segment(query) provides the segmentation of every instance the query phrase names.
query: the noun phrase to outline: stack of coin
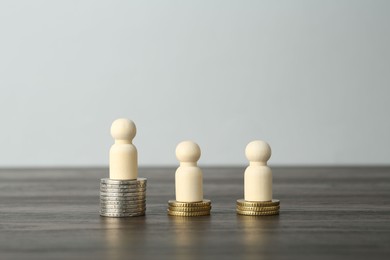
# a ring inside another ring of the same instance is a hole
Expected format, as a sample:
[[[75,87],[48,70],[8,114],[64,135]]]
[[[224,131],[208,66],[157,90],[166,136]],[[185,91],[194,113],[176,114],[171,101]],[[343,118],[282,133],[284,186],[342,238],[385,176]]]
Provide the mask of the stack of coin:
[[[135,180],[114,180],[106,178],[102,178],[100,185],[100,215],[107,217],[127,217],[140,216],[145,214],[146,206],[146,186],[147,182],[146,178],[139,178]]]
[[[278,215],[279,213],[280,205],[280,201],[275,199],[276,200],[266,201],[247,201],[243,199],[239,199],[238,201],[237,199],[237,208],[236,210],[238,214],[242,215],[261,216]]]
[[[198,216],[203,216],[210,215],[211,207],[211,201],[205,199],[205,200],[198,202],[181,202],[174,200],[172,200],[168,201],[168,215],[175,216],[191,217]]]

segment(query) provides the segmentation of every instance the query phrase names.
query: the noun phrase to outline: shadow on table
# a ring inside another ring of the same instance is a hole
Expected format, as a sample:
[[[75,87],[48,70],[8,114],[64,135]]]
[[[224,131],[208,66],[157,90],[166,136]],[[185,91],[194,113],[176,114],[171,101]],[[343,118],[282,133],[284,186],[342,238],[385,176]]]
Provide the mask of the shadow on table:
[[[277,244],[276,241],[278,235],[279,223],[279,216],[247,216],[237,215],[237,227],[239,231],[240,236],[242,245],[242,249],[246,259],[253,259],[254,256],[267,255],[272,252]]]
[[[105,242],[106,240],[105,257],[103,258],[110,259],[128,259],[130,256],[129,252],[137,252],[145,243],[145,231],[146,222],[145,217],[141,217],[131,218],[108,218],[102,217],[101,222],[105,229]]]
[[[199,255],[200,256],[207,254],[208,248],[207,237],[205,237],[210,230],[211,220],[211,216],[193,217],[181,217],[169,216],[169,222],[172,227],[174,231],[174,236],[175,252],[174,250],[175,259],[186,260],[190,260],[199,259]]]

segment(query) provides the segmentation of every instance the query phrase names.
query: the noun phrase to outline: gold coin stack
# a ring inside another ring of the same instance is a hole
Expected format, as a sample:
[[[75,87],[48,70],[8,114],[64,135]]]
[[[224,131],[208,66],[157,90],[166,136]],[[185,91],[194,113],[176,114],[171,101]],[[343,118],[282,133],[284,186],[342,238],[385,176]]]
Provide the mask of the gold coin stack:
[[[186,217],[203,216],[210,215],[211,207],[211,201],[206,199],[205,200],[198,202],[181,202],[174,200],[169,200],[168,203],[168,215],[173,216],[181,216]]]
[[[275,199],[276,200],[266,201],[247,201],[243,199],[239,199],[238,201],[237,199],[237,206],[236,210],[238,214],[243,215],[257,216],[261,216],[278,215],[279,213],[280,205],[280,201]]]

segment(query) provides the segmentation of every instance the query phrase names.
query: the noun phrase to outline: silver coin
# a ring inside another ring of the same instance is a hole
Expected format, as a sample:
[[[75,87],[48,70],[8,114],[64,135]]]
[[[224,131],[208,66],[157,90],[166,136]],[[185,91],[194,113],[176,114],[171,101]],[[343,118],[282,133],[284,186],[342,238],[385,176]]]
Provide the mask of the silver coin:
[[[127,206],[134,205],[139,205],[147,203],[145,199],[142,200],[134,200],[128,201],[130,200],[124,201],[122,200],[116,201],[100,200],[100,204],[107,205],[124,205],[122,206],[129,205]]]
[[[137,210],[146,209],[146,204],[132,205],[107,205],[101,204],[100,206],[100,210],[108,211],[121,210],[133,210],[131,211]],[[112,207],[112,206],[116,206],[117,207]]]
[[[142,192],[109,192],[100,192],[100,196],[103,197],[131,197],[146,196],[146,192],[144,191]]]
[[[146,205],[139,206],[131,208],[108,208],[102,207],[101,206],[100,211],[109,212],[136,212],[145,211],[146,209]]]
[[[100,188],[103,189],[146,189],[146,182],[145,184],[127,185],[122,185],[108,184],[100,183]]]
[[[106,184],[127,185],[131,185],[144,184],[148,181],[147,180],[146,178],[138,178],[135,180],[115,180],[107,178],[100,179],[102,184]]]
[[[100,200],[105,201],[131,201],[142,200],[146,200],[146,195],[144,194],[145,195],[129,196],[100,196]]]
[[[99,211],[100,215],[107,215],[112,214],[125,215],[123,214],[130,215],[128,214],[135,215],[144,215],[145,213],[145,211],[133,212],[106,212],[100,211],[100,213]]]
[[[126,205],[111,205],[101,204],[100,207],[101,210],[133,210],[142,208],[146,208],[146,204],[142,204]],[[116,207],[111,207],[114,206]]]
[[[127,205],[128,207],[136,205],[139,205],[146,204],[146,201],[144,200],[132,200],[128,201],[124,200],[114,201],[106,200],[102,199],[104,200],[100,200],[100,204],[103,205]],[[111,203],[111,202],[115,202],[116,203]]]
[[[143,197],[139,198],[129,197],[119,197],[112,198],[104,197],[100,199],[100,203],[118,202],[118,204],[131,204],[131,203],[135,204],[141,202],[139,201],[143,201],[147,198]],[[126,199],[121,199],[123,198],[128,198]]]
[[[123,193],[146,192],[146,188],[105,188],[101,187],[100,190],[101,192],[116,193]]]
[[[145,200],[146,198],[146,196],[135,196],[131,197],[131,196],[122,197],[114,196],[116,197],[101,196],[100,199],[102,201],[132,201]]]
[[[100,207],[102,209],[131,209],[144,208],[146,207],[146,203],[137,204],[123,205],[124,204],[120,205],[121,204],[112,205],[102,204],[101,202]]]
[[[101,189],[131,189],[129,190],[138,189],[145,189],[148,187],[145,185],[114,185],[102,185],[101,183],[100,188]]]
[[[103,213],[134,213],[145,212],[146,210],[146,208],[140,208],[136,209],[100,209],[100,212]]]
[[[142,182],[126,183],[128,184],[124,183],[106,183],[100,182],[100,185],[105,186],[103,185],[107,186],[111,186],[109,185],[114,186],[144,186],[148,183],[146,182]]]
[[[145,212],[133,213],[108,213],[100,212],[100,215],[106,217],[130,217],[141,216],[145,215]]]

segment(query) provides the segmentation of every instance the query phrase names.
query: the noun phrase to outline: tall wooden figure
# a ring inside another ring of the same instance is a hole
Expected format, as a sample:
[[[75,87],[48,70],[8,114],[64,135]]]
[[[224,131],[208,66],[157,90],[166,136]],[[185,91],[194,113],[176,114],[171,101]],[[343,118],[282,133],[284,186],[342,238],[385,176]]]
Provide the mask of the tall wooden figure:
[[[249,161],[249,165],[246,169],[244,175],[244,199],[237,200],[237,213],[243,215],[253,215],[257,216],[274,215],[279,214],[280,204],[280,200],[273,200],[272,185],[273,187],[272,172],[267,163],[271,155],[271,147],[265,142],[260,140],[256,140],[249,143],[246,147],[245,152],[246,156]]]
[[[136,134],[136,126],[132,120],[121,118],[113,122],[110,129],[112,137],[115,139],[115,143],[111,146],[109,154],[109,178],[102,178],[100,182],[100,215],[106,217],[133,217],[145,215],[146,207],[146,194],[147,178],[138,178],[138,171],[137,150],[132,141]]]
[[[201,151],[199,146],[195,143],[191,141],[183,141],[177,145],[176,152],[176,156],[180,163],[180,165],[177,169],[175,175],[175,181],[176,201],[183,202],[199,202],[203,200],[203,175],[202,170],[198,167],[197,162],[201,155]]]
[[[111,147],[110,151],[109,168],[110,179],[125,180],[133,180],[137,179],[138,175],[138,160],[137,151],[136,147],[131,143],[136,134],[136,127],[133,121],[126,119],[121,118],[116,120],[112,123],[111,130],[111,136],[115,139],[115,143]]]
[[[211,201],[203,198],[203,175],[202,170],[198,167],[197,163],[201,155],[201,149],[194,141],[183,141],[176,146],[176,156],[180,163],[180,164],[175,173],[175,188],[176,200],[172,200],[168,201],[168,215],[175,216],[193,217],[210,215],[211,207]]]
[[[271,148],[267,143],[263,141],[257,140],[249,143],[246,147],[245,152],[246,156],[249,161],[249,165],[246,169],[244,175],[244,188],[245,192],[244,199],[248,201],[268,201],[272,200],[272,172],[270,168],[267,163],[271,155]]]

